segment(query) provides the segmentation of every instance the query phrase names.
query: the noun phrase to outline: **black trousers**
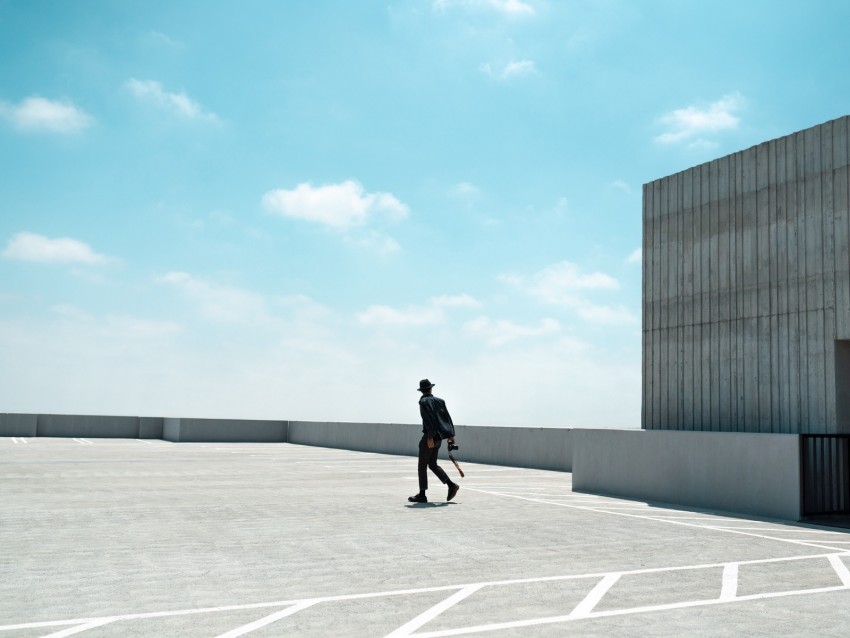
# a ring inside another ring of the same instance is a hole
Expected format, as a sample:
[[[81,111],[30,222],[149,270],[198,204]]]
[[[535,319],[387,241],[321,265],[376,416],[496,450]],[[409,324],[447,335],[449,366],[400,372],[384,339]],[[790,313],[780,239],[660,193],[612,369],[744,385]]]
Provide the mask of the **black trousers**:
[[[444,484],[450,483],[450,479],[444,470],[437,464],[438,452],[441,446],[441,439],[435,439],[435,447],[428,449],[427,442],[427,438],[423,436],[419,444],[418,471],[419,483],[420,491],[423,492],[428,489],[428,479],[427,470],[430,469],[440,480]]]

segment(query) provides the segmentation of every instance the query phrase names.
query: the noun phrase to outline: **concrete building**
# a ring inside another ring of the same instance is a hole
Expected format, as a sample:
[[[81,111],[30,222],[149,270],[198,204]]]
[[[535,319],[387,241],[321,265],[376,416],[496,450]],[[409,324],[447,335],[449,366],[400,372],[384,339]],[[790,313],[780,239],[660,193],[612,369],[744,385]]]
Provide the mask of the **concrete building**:
[[[649,430],[680,430],[802,434],[850,433],[850,246],[848,116],[776,139],[644,185],[643,224],[643,428]]]

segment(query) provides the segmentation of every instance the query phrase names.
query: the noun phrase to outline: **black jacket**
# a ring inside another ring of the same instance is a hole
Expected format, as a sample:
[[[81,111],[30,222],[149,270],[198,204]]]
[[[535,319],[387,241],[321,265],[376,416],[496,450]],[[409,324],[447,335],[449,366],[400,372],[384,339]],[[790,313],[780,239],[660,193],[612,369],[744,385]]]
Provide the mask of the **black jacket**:
[[[423,424],[423,433],[425,437],[432,438],[448,439],[455,436],[454,426],[450,415],[443,400],[432,395],[423,395],[419,401],[420,412]]]

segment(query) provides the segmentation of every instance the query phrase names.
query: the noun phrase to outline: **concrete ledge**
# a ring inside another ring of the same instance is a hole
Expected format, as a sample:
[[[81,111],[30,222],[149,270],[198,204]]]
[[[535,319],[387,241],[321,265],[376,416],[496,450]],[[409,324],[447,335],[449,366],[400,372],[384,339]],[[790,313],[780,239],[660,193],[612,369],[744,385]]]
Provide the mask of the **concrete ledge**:
[[[288,421],[216,419],[177,418],[164,418],[163,423],[163,439],[174,442],[286,442],[288,434]]]
[[[44,437],[80,437],[103,438],[138,438],[139,426],[139,417],[79,415],[49,415],[39,414],[37,418],[37,436]]]
[[[412,424],[361,423],[291,421],[289,425],[288,442],[297,444],[390,454],[416,456],[418,452],[418,442],[421,437],[422,425]]]
[[[5,413],[0,415],[0,436],[9,437],[35,437],[37,434],[37,421],[38,415],[32,414]]]
[[[472,462],[550,470],[570,471],[572,466],[572,447],[571,430],[559,429],[481,426],[467,426],[457,425],[456,432],[460,450],[456,455],[461,460]],[[289,443],[389,454],[414,456],[418,455],[418,443],[422,435],[422,424],[341,423],[323,422],[291,421],[289,427]],[[440,452],[441,458],[446,458],[447,452],[445,443]]]
[[[799,439],[798,435],[646,430],[574,430],[573,491],[604,493],[622,497],[656,501],[792,520],[800,520],[800,498]]]
[[[159,417],[139,417],[139,423],[138,438],[143,439],[163,439],[164,420],[166,419]]]
[[[457,439],[460,449],[456,455],[459,460],[463,459],[472,462],[518,467],[562,471],[571,471],[573,462],[573,429],[478,426],[456,426]]]

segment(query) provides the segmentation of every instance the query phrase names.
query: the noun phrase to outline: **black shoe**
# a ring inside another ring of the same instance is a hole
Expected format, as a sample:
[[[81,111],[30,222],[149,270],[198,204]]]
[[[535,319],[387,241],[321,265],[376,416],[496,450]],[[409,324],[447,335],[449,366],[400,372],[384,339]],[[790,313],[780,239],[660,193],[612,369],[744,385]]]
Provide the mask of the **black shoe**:
[[[419,503],[427,503],[427,497],[421,493],[416,495],[408,497],[408,502]]]
[[[455,496],[460,488],[458,484],[452,482],[449,486],[447,497],[447,501],[451,501]]]

